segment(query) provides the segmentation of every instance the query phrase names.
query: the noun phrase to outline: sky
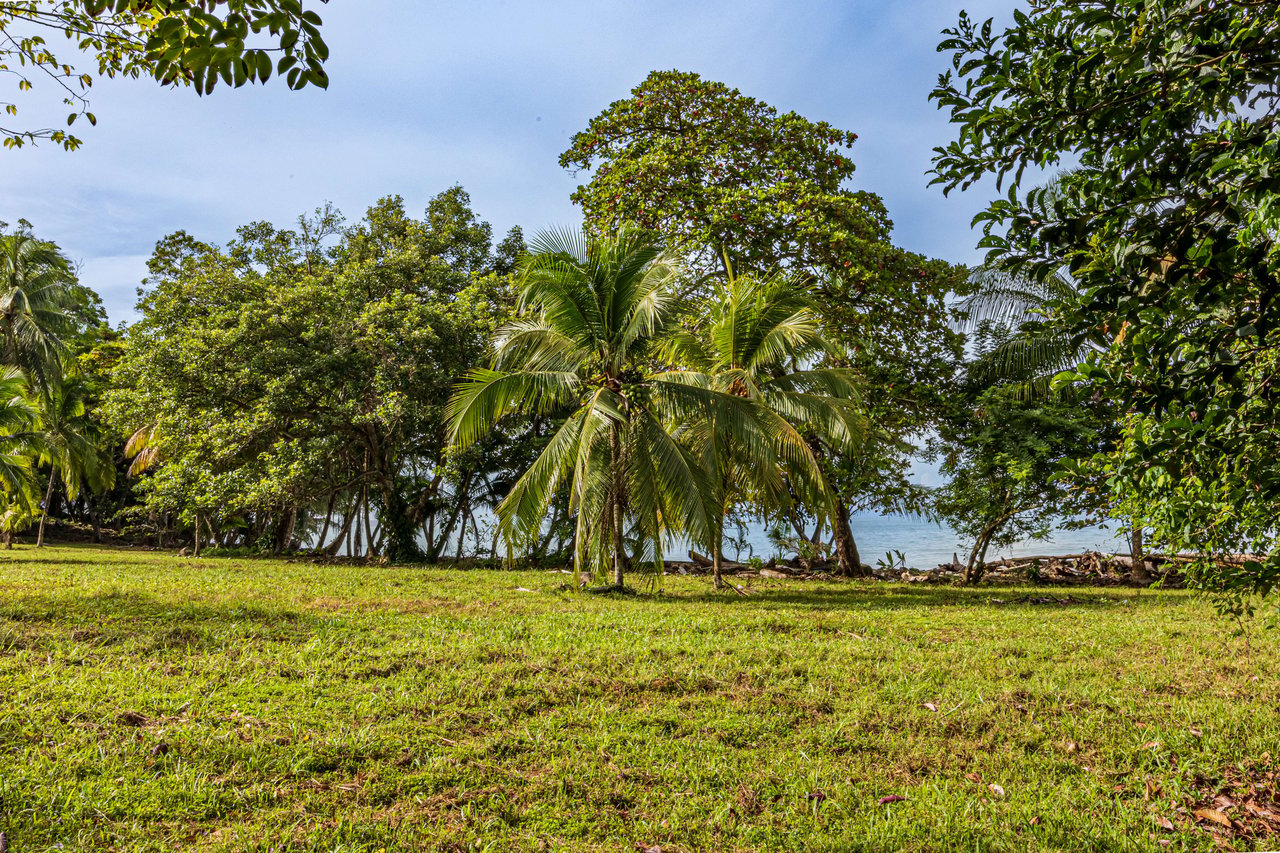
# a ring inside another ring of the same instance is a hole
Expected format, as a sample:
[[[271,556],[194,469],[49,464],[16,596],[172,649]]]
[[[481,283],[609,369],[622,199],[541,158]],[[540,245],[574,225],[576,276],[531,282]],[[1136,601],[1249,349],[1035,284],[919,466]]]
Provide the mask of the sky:
[[[948,198],[927,183],[932,148],[952,139],[948,121],[927,97],[948,57],[935,51],[941,33],[965,7],[976,18],[1008,15],[1014,0],[904,0],[895,4],[868,0],[735,0],[731,2],[507,2],[429,3],[422,0],[307,0],[324,18],[323,35],[331,50],[328,89],[293,92],[276,82],[197,97],[192,91],[163,89],[150,80],[99,81],[90,92],[98,127],[75,126],[85,145],[72,153],[48,143],[0,152],[0,221],[30,220],[38,237],[56,242],[80,266],[81,280],[101,294],[113,323],[130,321],[148,255],[161,237],[182,229],[207,242],[226,243],[239,225],[264,219],[283,227],[328,201],[354,221],[381,196],[401,195],[410,212],[421,213],[432,196],[458,183],[471,194],[474,210],[500,234],[517,224],[527,232],[581,222],[568,196],[581,181],[557,165],[572,135],[613,101],[624,97],[653,70],[679,69],[727,84],[783,110],[859,133],[852,186],[881,194],[895,223],[894,241],[906,249],[967,264],[980,259],[970,221],[995,190],[984,186]],[[39,86],[20,101],[23,119],[65,113],[53,91]]]

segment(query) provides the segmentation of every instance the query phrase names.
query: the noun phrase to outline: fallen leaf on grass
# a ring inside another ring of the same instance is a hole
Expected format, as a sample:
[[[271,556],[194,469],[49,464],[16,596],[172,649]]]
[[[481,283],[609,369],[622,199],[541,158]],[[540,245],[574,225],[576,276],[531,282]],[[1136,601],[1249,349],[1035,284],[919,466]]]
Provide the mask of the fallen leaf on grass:
[[[1198,819],[1212,822],[1228,828],[1232,828],[1232,822],[1226,815],[1216,809],[1207,808],[1195,809],[1193,813]]]
[[[827,795],[819,790],[810,792],[807,796],[808,800],[820,803],[827,799]]]
[[[662,853],[660,846],[656,845],[650,846],[646,846],[642,843],[636,843],[636,850],[642,853]]]
[[[1157,741],[1150,741],[1143,744],[1142,747],[1144,749],[1154,750],[1159,748],[1161,746],[1161,742]]]
[[[1203,737],[1203,732],[1195,728],[1188,728],[1189,733],[1196,737]]]
[[[882,797],[877,801],[879,805],[885,805],[904,801],[908,798],[898,795],[888,795]]]
[[[1174,831],[1174,824],[1168,819],[1162,816],[1156,816],[1154,819],[1157,826],[1167,831]]]
[[[1029,825],[1034,826],[1039,826],[1042,822],[1041,816],[1033,816],[1029,821]]]
[[[974,783],[981,784],[983,780],[980,774],[976,772],[972,772],[965,774],[965,778]]]
[[[925,702],[919,707],[921,707],[935,713],[936,713],[940,710],[936,704],[929,702]]]
[[[988,788],[996,797],[1005,797],[1005,789],[1001,785],[994,783],[988,784]]]

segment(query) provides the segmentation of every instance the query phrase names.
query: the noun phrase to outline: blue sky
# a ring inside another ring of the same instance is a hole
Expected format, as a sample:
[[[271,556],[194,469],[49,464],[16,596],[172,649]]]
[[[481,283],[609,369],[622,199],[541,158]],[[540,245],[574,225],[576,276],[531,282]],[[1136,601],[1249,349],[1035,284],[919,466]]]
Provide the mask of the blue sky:
[[[1007,14],[1013,0],[962,3],[945,0],[891,3],[740,0],[733,2],[510,2],[479,0],[464,4],[431,4],[416,0],[311,0],[324,19],[331,81],[328,91],[291,92],[280,85],[217,91],[206,99],[144,81],[102,81],[91,92],[98,127],[78,129],[86,145],[70,154],[51,144],[0,153],[0,220],[29,219],[40,236],[56,241],[82,268],[82,280],[102,294],[112,321],[130,320],[146,258],[161,236],[181,228],[209,242],[226,242],[239,224],[265,219],[281,225],[330,200],[354,221],[379,197],[397,193],[418,213],[435,193],[459,183],[471,193],[475,210],[501,233],[517,223],[529,231],[579,221],[567,197],[579,181],[556,164],[571,135],[656,68],[694,71],[787,110],[857,132],[855,187],[882,194],[895,224],[895,242],[911,250],[961,263],[979,259],[969,221],[987,200],[990,188],[946,199],[926,182],[931,149],[951,138],[946,119],[926,97],[947,58],[935,50],[941,28],[953,24],[962,7],[976,17]],[[27,97],[57,100],[48,89]]]

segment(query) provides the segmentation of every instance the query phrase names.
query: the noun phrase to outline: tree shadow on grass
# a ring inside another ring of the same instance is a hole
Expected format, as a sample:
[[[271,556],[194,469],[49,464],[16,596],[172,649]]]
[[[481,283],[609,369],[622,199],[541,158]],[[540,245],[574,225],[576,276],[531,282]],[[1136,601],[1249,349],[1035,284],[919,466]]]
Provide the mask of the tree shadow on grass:
[[[179,602],[165,601],[146,594],[131,591],[78,595],[74,594],[32,595],[0,601],[0,621],[57,627],[75,639],[117,641],[129,638],[159,649],[179,645],[199,645],[203,639],[239,634],[280,642],[306,642],[328,620],[320,614],[309,614],[290,609],[265,607],[256,603],[239,601],[223,603],[197,601]]]
[[[980,607],[1005,610],[1033,610],[1046,611],[1094,608],[1141,607],[1145,609],[1181,607],[1185,604],[1186,596],[1161,594],[1154,590],[1122,588],[955,587],[926,584],[867,584],[854,582],[838,586],[826,585],[819,587],[782,586],[750,589],[747,596],[737,595],[731,590],[718,592],[710,589],[690,595],[673,596],[666,600],[698,604],[714,603],[766,609],[879,610],[918,608]]]

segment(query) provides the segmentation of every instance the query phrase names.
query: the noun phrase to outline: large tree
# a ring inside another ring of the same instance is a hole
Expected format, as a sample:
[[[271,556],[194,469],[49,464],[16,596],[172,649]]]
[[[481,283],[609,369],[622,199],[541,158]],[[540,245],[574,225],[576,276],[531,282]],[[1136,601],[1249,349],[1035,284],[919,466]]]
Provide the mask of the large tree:
[[[191,86],[199,95],[212,91],[219,81],[234,88],[250,82],[264,82],[274,73],[283,76],[290,87],[328,86],[323,64],[329,52],[320,34],[321,18],[299,0],[3,0],[0,4],[0,70],[15,79],[19,95],[44,83],[70,111],[65,122],[68,128],[80,117],[96,125],[96,118],[89,108],[88,92],[95,79],[148,76],[167,86]],[[82,142],[64,128],[25,128],[0,125],[4,146],[12,148],[40,139],[48,139],[72,150]],[[9,118],[19,114],[19,99],[0,102]],[[67,39],[66,51],[49,43],[58,39]]]
[[[151,509],[179,514],[190,530],[213,527],[219,538],[283,548],[307,531],[325,550],[383,554],[398,561],[420,557],[419,535],[426,539],[428,556],[435,556],[458,522],[457,506],[478,503],[465,489],[480,486],[449,458],[443,411],[453,385],[484,356],[489,335],[507,310],[508,292],[502,270],[511,268],[518,233],[494,251],[490,229],[472,213],[466,193],[457,187],[433,199],[423,220],[407,216],[399,198],[384,199],[349,229],[331,209],[286,231],[261,222],[247,227],[223,250],[178,233],[159,244],[137,322],[128,331],[108,399],[110,418],[152,469],[142,485]]]
[[[953,326],[948,294],[968,292],[965,270],[903,250],[891,244],[891,222],[879,196],[850,186],[855,166],[847,151],[858,135],[769,105],[723,84],[678,70],[651,73],[628,97],[612,103],[573,138],[559,161],[565,167],[591,176],[572,196],[582,207],[589,229],[602,234],[623,226],[665,238],[701,278],[727,280],[735,272],[769,275],[782,269],[809,282],[818,296],[825,335],[843,352],[831,364],[854,369],[865,379],[870,419],[868,440],[827,460],[844,514],[855,510],[910,511],[921,507],[921,494],[908,482],[914,441],[930,427],[960,361],[963,338]]]
[[[1040,278],[1063,266],[1079,285],[1080,297],[1061,311],[1064,324],[1080,337],[1103,331],[1112,343],[1077,373],[1100,393],[1132,404],[1127,439],[1100,463],[1125,511],[1148,521],[1156,544],[1173,550],[1260,553],[1241,570],[1206,561],[1194,579],[1244,595],[1271,591],[1280,579],[1274,508],[1280,500],[1280,467],[1273,449],[1280,438],[1280,391],[1275,384],[1280,280],[1280,185],[1276,151],[1280,143],[1280,13],[1271,2],[1153,0],[1104,4],[1085,0],[1035,0],[1004,29],[962,17],[940,48],[952,51],[952,70],[941,78],[933,96],[956,123],[957,139],[936,152],[936,180],[948,190],[970,186],[989,175],[1013,185],[983,216],[993,261]],[[1049,211],[1035,214],[1042,191],[1017,192],[1025,168],[1048,168],[1074,159],[1079,166],[1062,178]]]

